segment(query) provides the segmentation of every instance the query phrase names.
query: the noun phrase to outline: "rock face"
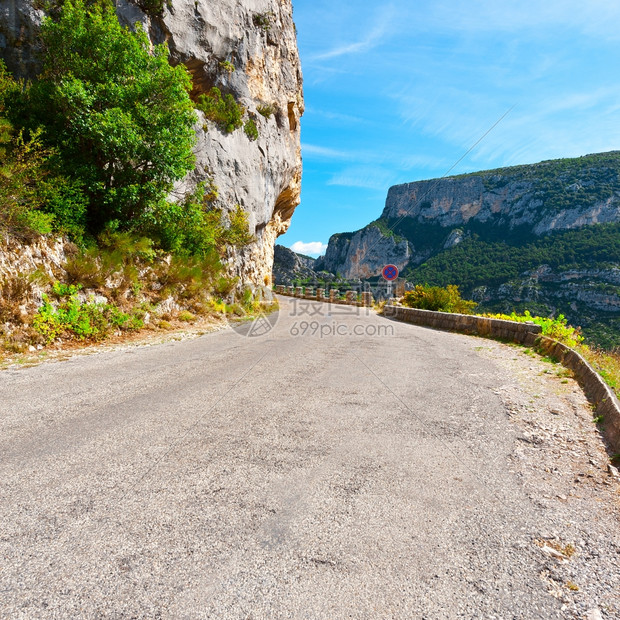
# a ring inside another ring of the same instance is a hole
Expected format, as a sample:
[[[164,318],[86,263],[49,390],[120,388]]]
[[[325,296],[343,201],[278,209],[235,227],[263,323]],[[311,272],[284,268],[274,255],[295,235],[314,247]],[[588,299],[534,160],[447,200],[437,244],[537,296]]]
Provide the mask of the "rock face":
[[[229,212],[239,203],[246,212],[256,241],[240,251],[230,251],[228,258],[229,271],[244,282],[262,285],[270,283],[275,239],[287,230],[292,214],[299,202],[301,181],[300,119],[304,110],[301,72],[290,0],[168,0],[160,15],[149,15],[138,1],[116,0],[117,15],[122,23],[132,26],[138,22],[143,24],[153,43],[168,42],[172,64],[184,64],[192,74],[194,85],[192,96],[196,97],[216,86],[224,93],[231,93],[255,122],[259,133],[257,141],[251,141],[241,129],[225,135],[198,113],[195,171],[175,187],[174,196],[180,198],[192,191],[198,182],[212,179],[219,191],[219,207]],[[34,77],[38,69],[34,35],[45,13],[33,7],[41,4],[31,0],[0,0],[0,53],[10,70],[20,77]],[[259,107],[264,111],[270,106],[274,113],[266,115],[257,112]]]
[[[369,278],[380,274],[385,264],[394,264],[401,269],[408,264],[411,258],[410,245],[407,240],[393,235],[386,235],[377,225],[371,225],[354,233],[344,233],[334,235],[330,238],[326,254],[317,260],[317,269],[341,275],[345,278]]]
[[[492,233],[494,237],[509,239],[516,236],[540,237],[552,232],[582,228],[586,226],[620,221],[620,151],[578,158],[545,162],[454,177],[409,183],[390,188],[380,220],[359,231],[331,236],[323,264],[329,271],[346,273],[348,277],[366,277],[379,274],[381,267],[388,261],[400,266],[420,264],[439,251],[453,247],[472,234]]]
[[[273,280],[275,284],[281,284],[290,285],[296,280],[309,278],[314,279],[316,275],[315,269],[316,259],[295,253],[290,249],[280,245],[275,245],[274,253]]]
[[[540,180],[525,178],[519,167],[517,169],[426,181],[390,187],[382,219],[410,218],[419,222],[431,222],[449,230],[473,222],[511,229],[526,227],[535,235],[539,236],[553,231],[579,228],[591,224],[615,222],[620,220],[620,194],[613,192],[597,199],[583,191],[584,187],[575,182],[572,174],[563,180],[562,193],[568,196],[567,208],[558,209],[548,208],[545,200],[548,188],[542,187]],[[617,174],[610,170],[610,181],[618,184]],[[535,172],[538,165],[532,167],[531,173]],[[603,163],[600,173],[605,174]],[[584,170],[586,178],[590,171]],[[585,202],[579,199],[586,195]],[[620,153],[609,155],[619,157]]]

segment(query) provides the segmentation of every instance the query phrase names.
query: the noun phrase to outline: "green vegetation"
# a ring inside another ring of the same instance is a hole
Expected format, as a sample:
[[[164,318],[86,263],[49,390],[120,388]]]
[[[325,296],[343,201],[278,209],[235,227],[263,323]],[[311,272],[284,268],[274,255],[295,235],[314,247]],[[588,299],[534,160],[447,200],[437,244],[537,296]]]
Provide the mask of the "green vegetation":
[[[382,218],[378,219],[367,226],[369,227],[374,227],[380,230],[383,236],[390,238],[393,238],[396,243],[400,242],[404,240],[403,236],[396,233],[394,231],[389,225],[387,220]]]
[[[276,113],[276,106],[273,104],[265,104],[257,106],[257,112],[266,118],[270,118],[274,114]]]
[[[227,61],[221,61],[219,64],[220,68],[221,68],[230,74],[231,74],[235,71],[235,67],[233,63],[229,61],[225,60]]]
[[[506,231],[501,241],[475,234],[455,246],[435,255],[419,266],[407,270],[405,277],[414,281],[423,281],[443,286],[451,282],[459,282],[464,290],[470,291],[477,286],[498,284],[515,278],[528,269],[535,269],[543,263],[558,271],[618,265],[620,261],[620,223],[584,227],[580,229],[556,232],[542,237],[533,237],[530,233],[528,241],[521,241]],[[443,237],[448,236],[444,228]]]
[[[232,229],[226,233],[226,219],[221,209],[216,208],[217,188],[202,186],[182,203],[171,203],[166,199],[173,183],[192,169],[195,113],[189,94],[192,82],[184,66],[170,67],[166,45],[152,46],[138,23],[135,33],[119,25],[112,2],[105,0],[87,4],[84,0],[68,0],[41,25],[41,42],[46,51],[43,74],[31,84],[15,81],[0,64],[0,230],[23,236],[56,232],[65,233],[80,244],[93,245],[106,232],[127,232],[134,236],[152,238],[156,249],[189,255],[223,254],[223,244],[248,241],[247,226],[236,212]],[[242,110],[229,95],[223,96],[214,88],[210,97],[202,96],[207,116],[228,128],[240,126]]]
[[[242,119],[244,112],[244,108],[237,103],[231,94],[227,94],[223,95],[217,87],[213,87],[208,94],[204,94],[199,96],[196,107],[204,113],[207,119],[213,121],[224,133],[231,133],[242,126]]]
[[[262,13],[255,13],[253,16],[253,21],[254,25],[261,28],[266,31],[269,31],[271,28],[271,21],[275,16],[273,12],[269,11]]]
[[[541,326],[543,335],[559,341],[571,347],[575,347],[583,342],[584,339],[579,330],[567,324],[567,319],[562,315],[555,317],[547,317],[533,316],[527,309],[522,315],[515,312],[508,314],[483,314],[484,317],[494,318],[519,322],[524,322],[533,323]]]
[[[119,25],[112,3],[101,1],[86,7],[83,0],[66,0],[57,20],[46,18],[40,31],[45,53],[43,74],[11,101],[9,120],[31,132],[42,126],[41,138],[45,146],[53,150],[48,166],[80,187],[87,199],[86,224],[90,233],[100,232],[109,221],[117,220],[125,227],[166,197],[173,183],[192,169],[195,113],[189,95],[191,80],[184,66],[171,67],[168,61],[168,48],[164,45],[155,45],[151,51],[149,39],[138,24],[134,32]]]
[[[458,287],[454,285],[449,285],[444,288],[435,286],[421,285],[416,285],[414,289],[405,293],[402,302],[405,306],[428,310],[465,314],[473,314],[473,309],[477,306],[476,302],[462,299]]]
[[[172,0],[139,0],[140,5],[146,13],[152,16],[158,16],[162,14],[165,6],[170,4]]]
[[[44,5],[49,14],[41,26],[40,42],[45,51],[43,73],[30,84],[13,79],[0,62],[0,233],[27,240],[49,232],[68,235],[75,244],[65,265],[59,269],[54,283],[41,274],[23,274],[0,281],[0,345],[15,353],[35,344],[48,344],[58,339],[99,340],[115,333],[177,321],[188,323],[199,315],[219,313],[243,315],[257,303],[233,303],[237,279],[224,276],[222,261],[231,246],[240,247],[254,241],[245,211],[238,205],[223,205],[213,181],[206,181],[180,203],[168,200],[173,184],[193,168],[195,108],[189,97],[192,82],[184,66],[170,67],[166,45],[152,45],[138,23],[134,32],[119,25],[112,0],[67,0]],[[241,127],[244,111],[231,97],[214,89],[201,100],[208,118],[226,131]],[[154,15],[162,11],[164,2],[144,0],[141,5]],[[48,292],[39,308],[33,308],[32,299],[42,288]],[[254,135],[251,123],[245,123],[249,138]],[[158,308],[171,306],[178,309],[167,312]]]
[[[43,295],[43,303],[34,317],[33,324],[33,329],[43,337],[48,344],[59,336],[64,335],[79,339],[100,340],[106,337],[110,331],[117,329],[134,330],[143,327],[142,317],[137,313],[129,315],[113,305],[106,303],[96,303],[92,301],[79,301],[78,296],[79,286],[67,285],[56,282],[53,286],[53,292],[59,301],[56,308],[50,301],[47,295]]]
[[[259,135],[258,129],[254,120],[250,119],[244,123],[244,131],[246,135],[250,141],[255,141],[258,139]]]

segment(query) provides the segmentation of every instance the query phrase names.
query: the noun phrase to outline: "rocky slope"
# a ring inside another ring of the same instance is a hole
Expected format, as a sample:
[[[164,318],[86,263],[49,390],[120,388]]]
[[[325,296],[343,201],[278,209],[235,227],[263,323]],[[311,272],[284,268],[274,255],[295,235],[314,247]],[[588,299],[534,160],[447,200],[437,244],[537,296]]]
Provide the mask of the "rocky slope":
[[[241,251],[231,252],[228,258],[230,271],[245,282],[263,285],[270,281],[275,239],[287,230],[294,210],[299,202],[301,177],[300,120],[304,110],[301,72],[290,0],[179,0],[164,1],[162,14],[149,14],[144,8],[150,3],[125,0],[116,0],[118,20],[130,26],[138,22],[143,24],[153,43],[167,42],[173,64],[183,63],[191,73],[194,81],[193,98],[215,86],[233,95],[255,121],[260,137],[252,142],[241,129],[225,135],[212,124],[207,125],[201,115],[196,126],[196,170],[175,188],[175,196],[181,197],[194,189],[198,182],[212,179],[219,189],[219,206],[228,211],[239,203],[247,213],[256,241]],[[38,65],[34,34],[44,15],[37,0],[0,0],[0,55],[14,74],[28,78],[36,76]],[[257,112],[257,108],[271,106],[274,112],[267,117]]]
[[[298,254],[288,248],[280,245],[276,245],[274,251],[273,280],[274,284],[279,284],[290,285],[297,280],[303,280],[309,278],[314,279],[317,275],[314,269],[315,267],[316,259],[304,255]]]
[[[620,151],[599,154],[400,185],[390,188],[381,218],[359,231],[332,236],[320,267],[352,277],[377,277],[385,263],[396,263],[410,281],[444,285],[450,283],[459,284],[466,295],[474,297],[483,308],[506,311],[528,308],[543,313],[563,313],[575,324],[580,325],[606,345],[620,344],[620,289],[618,278],[620,263]]]

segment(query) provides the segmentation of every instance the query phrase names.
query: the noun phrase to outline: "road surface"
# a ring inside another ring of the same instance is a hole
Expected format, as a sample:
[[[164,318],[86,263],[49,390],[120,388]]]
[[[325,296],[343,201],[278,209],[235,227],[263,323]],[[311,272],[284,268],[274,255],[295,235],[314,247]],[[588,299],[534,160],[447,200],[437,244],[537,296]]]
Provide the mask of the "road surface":
[[[0,373],[0,618],[575,618],[592,608],[616,609],[603,585],[578,583],[584,598],[545,575],[570,560],[546,555],[544,540],[558,539],[552,530],[578,513],[565,513],[528,476],[514,451],[539,448],[515,421],[501,389],[510,389],[513,401],[534,402],[509,365],[498,362],[489,351],[504,348],[510,358],[526,355],[489,341],[392,322],[363,310],[282,299],[278,322],[269,333],[252,338],[227,330],[192,340],[155,346],[133,347]],[[606,481],[587,496],[586,532],[613,542],[609,554],[620,552],[617,531],[606,531],[618,516],[609,499],[612,489]]]

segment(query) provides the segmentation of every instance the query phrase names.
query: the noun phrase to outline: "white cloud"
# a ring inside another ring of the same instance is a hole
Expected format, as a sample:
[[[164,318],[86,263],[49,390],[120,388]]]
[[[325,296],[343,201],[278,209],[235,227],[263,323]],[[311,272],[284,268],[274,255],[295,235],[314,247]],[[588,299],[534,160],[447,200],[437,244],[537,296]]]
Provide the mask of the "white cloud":
[[[361,40],[356,42],[338,46],[330,50],[314,55],[311,60],[318,61],[331,59],[346,55],[363,53],[369,51],[378,45],[389,34],[390,26],[393,20],[395,13],[394,7],[389,5],[383,8],[382,12],[376,17],[374,26]]]
[[[318,256],[325,253],[328,246],[320,241],[314,242],[307,242],[297,241],[290,246],[290,249],[295,252],[301,254],[313,256]]]
[[[309,155],[324,159],[349,159],[351,155],[345,152],[317,145],[302,143],[302,153],[304,156]]]
[[[352,166],[345,169],[331,178],[327,184],[332,185],[350,187],[357,187],[382,191],[386,191],[394,182],[396,178],[394,171],[385,169],[375,166]]]

